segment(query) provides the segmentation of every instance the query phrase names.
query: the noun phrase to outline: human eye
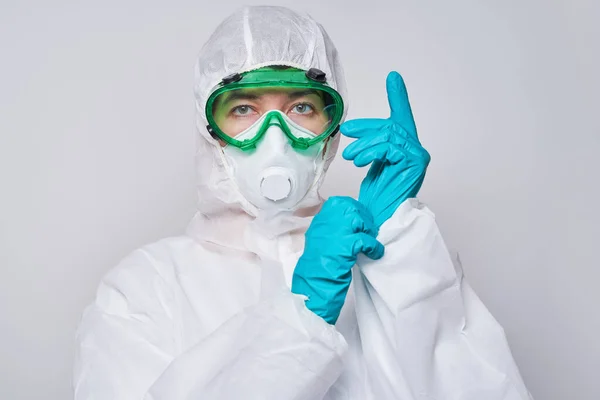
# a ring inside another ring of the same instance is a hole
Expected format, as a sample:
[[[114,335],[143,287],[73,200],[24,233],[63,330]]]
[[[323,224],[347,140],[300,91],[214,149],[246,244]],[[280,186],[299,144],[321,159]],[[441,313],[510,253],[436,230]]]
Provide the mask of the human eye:
[[[255,111],[250,105],[240,105],[233,107],[230,112],[233,116],[239,117],[243,117],[252,115],[256,112]]]
[[[314,107],[310,104],[305,102],[301,103],[299,103],[292,106],[291,111],[293,113],[300,115],[309,115],[315,111]]]

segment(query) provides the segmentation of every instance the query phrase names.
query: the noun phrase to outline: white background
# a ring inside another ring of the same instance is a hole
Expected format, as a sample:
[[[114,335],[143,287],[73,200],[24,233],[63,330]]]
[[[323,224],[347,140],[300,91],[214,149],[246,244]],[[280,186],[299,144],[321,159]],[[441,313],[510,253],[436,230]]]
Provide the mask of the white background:
[[[338,47],[345,65],[351,98],[350,117],[386,116],[385,75],[396,68],[406,79],[421,139],[433,158],[421,196],[436,213],[449,246],[460,250],[468,279],[506,331],[527,385],[538,400],[598,400],[600,396],[600,289],[600,228],[600,170],[599,77],[600,6],[593,0],[515,0],[403,1],[376,2],[304,0],[279,2],[309,12],[324,24]],[[130,251],[144,243],[181,232],[195,210],[192,69],[197,52],[217,23],[237,7],[237,1],[156,2],[110,1],[69,3],[36,1],[32,3],[0,1],[0,399],[70,399],[70,380],[75,329],[103,274]],[[364,172],[339,159],[334,164],[323,189],[325,194],[355,194]]]

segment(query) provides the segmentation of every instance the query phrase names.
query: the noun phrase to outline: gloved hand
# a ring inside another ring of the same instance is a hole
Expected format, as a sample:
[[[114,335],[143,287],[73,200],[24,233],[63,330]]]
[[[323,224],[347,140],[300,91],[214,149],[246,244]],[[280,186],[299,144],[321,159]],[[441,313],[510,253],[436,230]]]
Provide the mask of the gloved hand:
[[[291,292],[308,296],[305,306],[331,324],[335,324],[342,308],[351,280],[351,270],[356,262],[358,254],[362,252],[371,259],[380,259],[384,253],[384,246],[375,239],[378,230],[375,225],[371,213],[359,202],[349,197],[331,197],[324,204],[321,210],[314,218],[306,233],[306,239],[304,251],[297,264],[292,279]]]
[[[358,139],[344,149],[343,156],[346,160],[353,160],[356,166],[361,167],[372,164],[360,187],[359,201],[373,214],[377,228],[390,218],[401,203],[408,199],[416,196],[423,182],[430,159],[430,155],[420,144],[405,85],[401,76],[396,72],[392,72],[388,75],[386,84],[388,99],[392,115],[387,119],[359,119],[348,121],[341,125],[340,132],[346,136]]]

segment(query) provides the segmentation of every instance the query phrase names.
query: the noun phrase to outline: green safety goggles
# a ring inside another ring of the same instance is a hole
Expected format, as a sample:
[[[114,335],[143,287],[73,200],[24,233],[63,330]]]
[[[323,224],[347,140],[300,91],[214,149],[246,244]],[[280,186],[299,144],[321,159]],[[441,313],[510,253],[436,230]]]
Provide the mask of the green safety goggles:
[[[297,149],[305,149],[323,141],[337,132],[344,112],[343,100],[337,91],[327,85],[325,73],[316,69],[306,71],[294,68],[273,66],[238,74],[231,75],[223,79],[208,99],[206,106],[207,128],[213,137],[243,150],[253,149],[271,126],[276,125],[284,132],[293,147]]]

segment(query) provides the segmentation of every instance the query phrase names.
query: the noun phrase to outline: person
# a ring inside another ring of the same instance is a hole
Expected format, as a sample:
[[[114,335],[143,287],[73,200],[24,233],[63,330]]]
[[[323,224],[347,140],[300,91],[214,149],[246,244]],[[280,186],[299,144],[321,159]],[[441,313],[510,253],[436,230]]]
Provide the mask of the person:
[[[343,73],[337,51],[322,26],[309,17],[281,7],[244,7],[222,22],[200,52],[195,73],[195,89],[199,137],[197,157],[199,206],[185,236],[162,240],[131,253],[102,279],[95,301],[85,310],[77,335],[74,392],[75,399],[400,399],[509,400],[530,398],[511,354],[503,331],[465,280],[458,262],[447,250],[431,211],[415,198],[423,181],[430,156],[420,144],[402,77],[393,71],[386,82],[392,115],[386,119],[362,119],[344,122],[348,101]],[[370,166],[357,199],[337,195],[323,202],[318,189],[339,145],[340,133],[356,139],[342,154],[358,166]]]

